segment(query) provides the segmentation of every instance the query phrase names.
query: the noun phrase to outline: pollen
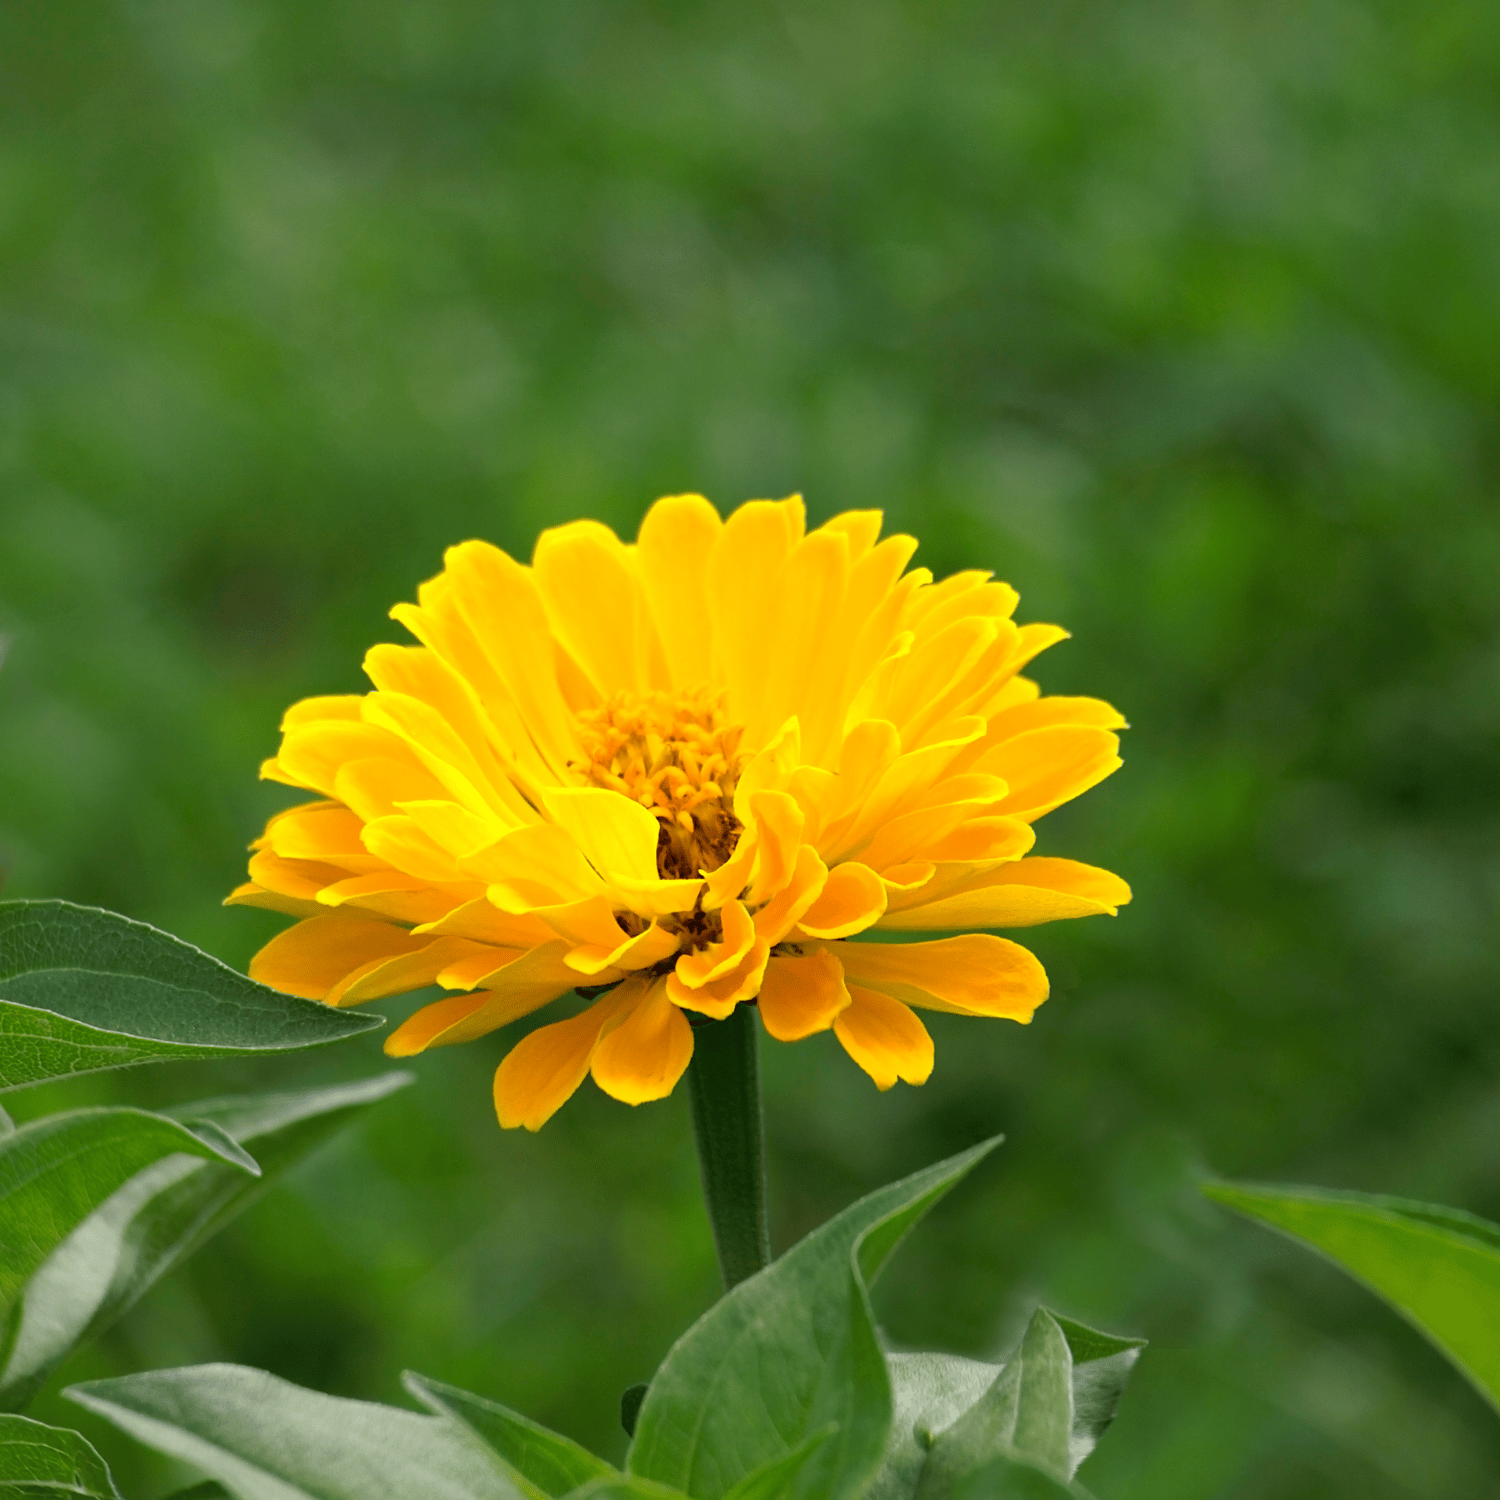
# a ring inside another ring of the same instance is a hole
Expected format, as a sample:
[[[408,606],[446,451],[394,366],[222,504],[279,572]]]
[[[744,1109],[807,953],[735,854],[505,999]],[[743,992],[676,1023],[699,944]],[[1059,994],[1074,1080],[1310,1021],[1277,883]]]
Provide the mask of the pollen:
[[[580,711],[576,718],[583,756],[569,764],[582,783],[618,791],[645,806],[659,821],[658,866],[662,878],[690,878],[721,865],[732,852],[741,828],[733,813],[733,793],[739,772],[738,746],[744,729],[727,721],[723,694],[698,689],[647,693],[620,692],[599,707]]]

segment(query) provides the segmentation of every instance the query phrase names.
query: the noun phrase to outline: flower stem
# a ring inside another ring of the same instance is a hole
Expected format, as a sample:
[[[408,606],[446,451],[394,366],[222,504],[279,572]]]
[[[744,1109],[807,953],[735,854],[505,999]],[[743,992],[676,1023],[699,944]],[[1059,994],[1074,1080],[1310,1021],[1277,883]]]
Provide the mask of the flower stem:
[[[706,1202],[726,1291],[770,1263],[763,1138],[763,1119],[758,1071],[758,1019],[753,1006],[739,1005],[728,1018],[695,1027],[695,1051],[688,1071],[692,1118]]]

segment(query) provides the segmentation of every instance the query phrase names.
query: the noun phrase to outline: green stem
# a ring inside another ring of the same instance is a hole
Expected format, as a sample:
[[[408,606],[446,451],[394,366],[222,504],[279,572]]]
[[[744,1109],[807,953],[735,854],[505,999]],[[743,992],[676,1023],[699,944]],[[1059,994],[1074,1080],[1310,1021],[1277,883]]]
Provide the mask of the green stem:
[[[726,1291],[770,1263],[763,1139],[763,1120],[758,1072],[758,1020],[754,1007],[741,1004],[727,1019],[697,1026],[694,1033],[695,1050],[688,1074],[693,1124],[706,1202]]]

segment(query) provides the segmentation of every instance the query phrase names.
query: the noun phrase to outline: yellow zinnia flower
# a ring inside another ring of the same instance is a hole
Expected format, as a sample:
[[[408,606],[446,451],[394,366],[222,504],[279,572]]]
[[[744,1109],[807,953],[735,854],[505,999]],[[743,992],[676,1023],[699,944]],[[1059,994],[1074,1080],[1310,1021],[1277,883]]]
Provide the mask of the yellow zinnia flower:
[[[880,1088],[926,1081],[934,1061],[931,1039],[912,1007],[1026,1022],[1048,993],[1045,972],[1027,948],[983,932],[909,944],[854,941],[862,933],[1016,927],[1118,909],[1130,890],[1112,873],[1067,860],[1029,857],[1035,820],[1117,769],[1120,714],[1095,698],[1042,697],[1020,669],[1067,633],[1050,625],[1014,625],[1015,590],[974,571],[935,583],[926,569],[905,570],[917,542],[899,534],[879,541],[880,512],[848,512],[807,534],[802,500],[748,502],[723,521],[708,500],[690,494],[657,501],[631,547],[588,520],[543,532],[529,568],[483,541],[450,548],[443,572],[391,612],[422,644],[374,646],[364,661],[373,693],[303,700],[285,715],[281,748],[261,774],[320,795],[271,819],[231,900],[301,917],[252,960],[253,977],[292,993],[346,1006],[436,983],[459,993],[418,1010],[386,1042],[395,1057],[486,1035],[575,989],[598,996],[580,1014],[531,1032],[499,1065],[494,1094],[501,1125],[539,1128],[591,1073],[602,1090],[630,1104],[667,1096],[690,1063],[694,1017],[720,1018],[753,1001],[770,1036],[789,1042],[829,1029]]]

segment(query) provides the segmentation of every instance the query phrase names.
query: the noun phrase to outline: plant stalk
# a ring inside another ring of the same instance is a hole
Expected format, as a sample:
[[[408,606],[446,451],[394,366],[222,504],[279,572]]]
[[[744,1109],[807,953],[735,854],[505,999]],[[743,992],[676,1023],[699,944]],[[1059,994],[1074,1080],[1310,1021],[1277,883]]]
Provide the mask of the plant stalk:
[[[741,1004],[728,1018],[694,1027],[694,1055],[688,1071],[692,1117],[705,1198],[726,1291],[770,1263],[763,1134],[764,1128],[758,1069],[758,1018],[754,1007]]]

